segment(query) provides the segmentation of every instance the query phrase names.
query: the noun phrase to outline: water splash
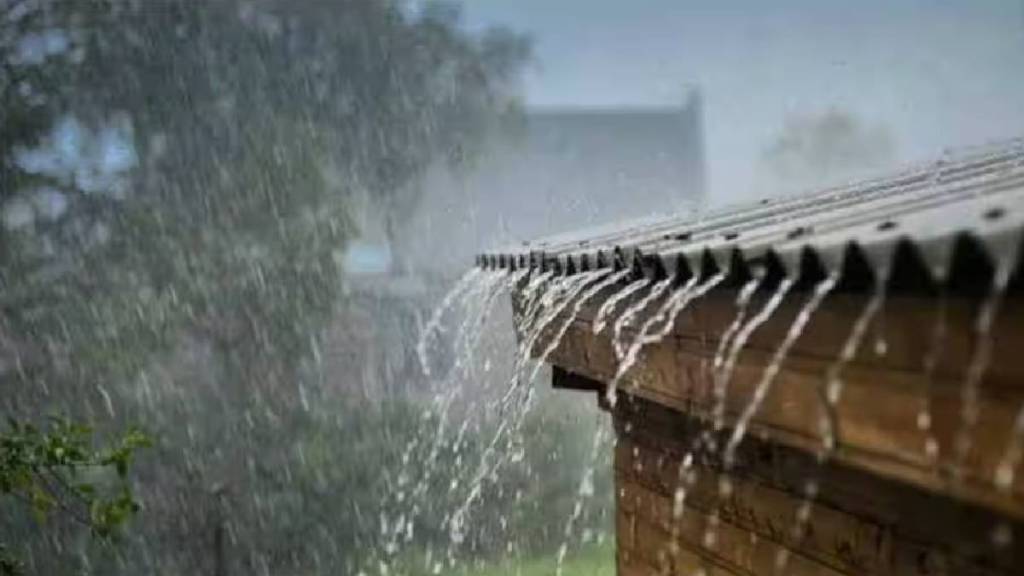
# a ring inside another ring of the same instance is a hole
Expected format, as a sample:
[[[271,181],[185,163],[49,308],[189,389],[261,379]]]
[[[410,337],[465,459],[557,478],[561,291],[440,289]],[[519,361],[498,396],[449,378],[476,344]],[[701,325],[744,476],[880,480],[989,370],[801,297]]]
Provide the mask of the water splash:
[[[493,271],[486,274],[477,288],[467,292],[465,317],[456,330],[453,346],[455,361],[452,371],[468,378],[474,363],[476,347],[481,339],[483,329],[496,301],[498,296],[503,294],[524,275],[520,272],[510,274],[504,271]]]
[[[531,276],[520,296],[522,302],[519,313],[515,316],[515,324],[520,330],[524,337],[532,331],[531,326],[535,324],[549,299],[558,293],[551,288],[544,290],[555,277],[553,270],[538,274],[531,272]]]
[[[720,430],[724,424],[725,390],[721,376],[721,370],[732,339],[745,322],[747,311],[752,298],[762,283],[763,279],[754,277],[747,281],[739,290],[734,305],[736,311],[733,319],[720,338],[713,359],[711,373],[713,381],[712,399],[713,403],[712,412],[712,420],[715,424],[713,430]],[[711,431],[706,429],[704,433],[710,437]]]
[[[839,276],[838,272],[834,272],[817,284],[813,292],[807,299],[789,328],[782,342],[775,351],[755,388],[753,395],[740,416],[726,445],[723,459],[726,470],[730,469],[734,462],[736,449],[743,439],[750,422],[760,408],[792,347],[803,332],[808,322],[826,297],[834,288],[838,282]]]
[[[728,394],[728,385],[734,371],[742,349],[757,329],[771,318],[786,295],[793,287],[795,283],[793,279],[787,277],[782,279],[772,295],[758,313],[739,329],[729,347],[729,353],[718,374],[716,384],[716,400],[714,424],[715,431],[721,430],[725,424],[725,407]],[[703,545],[708,548],[714,548],[718,538],[718,527],[720,523],[721,502],[731,494],[732,484],[727,478],[723,477],[723,481],[719,486],[718,504],[708,517],[708,524],[702,539]],[[726,451],[723,461],[726,471],[732,467],[732,451]],[[715,441],[710,433],[705,440],[711,450],[715,451]],[[738,441],[729,443],[734,451]]]
[[[795,283],[792,278],[785,277],[780,282],[775,291],[759,312],[746,323],[736,334],[735,338],[730,346],[728,355],[717,377],[721,380],[716,381],[716,405],[714,411],[714,431],[720,431],[724,426],[728,385],[736,366],[739,355],[755,330],[762,325],[773,315]],[[731,483],[723,477],[723,482],[720,486],[718,504],[715,509],[709,516],[703,539],[704,547],[714,548],[717,538],[721,502],[731,493]],[[709,433],[705,443],[714,451],[714,442]],[[726,463],[731,466],[731,462]]]

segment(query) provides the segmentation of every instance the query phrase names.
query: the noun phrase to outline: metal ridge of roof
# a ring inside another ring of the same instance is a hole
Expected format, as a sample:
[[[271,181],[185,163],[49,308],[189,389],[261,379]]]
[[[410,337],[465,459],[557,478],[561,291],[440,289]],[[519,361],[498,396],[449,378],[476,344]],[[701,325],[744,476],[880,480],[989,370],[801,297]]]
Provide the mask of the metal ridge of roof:
[[[654,278],[677,276],[681,282],[692,275],[707,277],[723,271],[735,280],[769,272],[810,281],[831,272],[841,274],[841,285],[864,286],[883,278],[901,278],[900,282],[935,287],[965,280],[955,276],[986,269],[988,280],[998,268],[1014,273],[1021,265],[1021,244],[1024,237],[1024,137],[992,146],[972,149],[890,175],[809,195],[775,199],[692,217],[650,218],[563,234],[479,255],[475,264],[488,270],[534,268],[568,274],[607,267],[635,269],[636,274]]]

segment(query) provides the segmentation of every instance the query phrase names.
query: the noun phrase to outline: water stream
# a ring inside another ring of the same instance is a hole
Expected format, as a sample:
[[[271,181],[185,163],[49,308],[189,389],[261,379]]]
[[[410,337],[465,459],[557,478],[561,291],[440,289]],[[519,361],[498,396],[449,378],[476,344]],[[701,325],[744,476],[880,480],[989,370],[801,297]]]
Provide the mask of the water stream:
[[[936,305],[928,349],[922,363],[924,387],[921,408],[917,414],[916,421],[917,428],[928,435],[925,441],[924,450],[926,456],[934,464],[938,463],[940,443],[932,431],[933,418],[932,397],[936,373],[942,357],[948,332],[948,300],[944,292],[939,295],[939,299]]]
[[[412,541],[414,526],[421,513],[430,483],[436,471],[438,457],[446,447],[449,410],[459,397],[465,393],[467,380],[471,379],[476,350],[488,317],[495,303],[522,275],[499,271],[481,271],[473,276],[467,275],[452,288],[435,310],[419,341],[418,356],[426,377],[433,382],[443,381],[445,385],[438,390],[421,416],[423,433],[410,440],[403,449],[399,468],[395,474],[389,502],[382,505],[379,517],[380,531],[384,538],[381,552],[385,555],[377,560],[381,569],[386,569],[400,553],[404,544]],[[446,374],[438,374],[430,369],[429,337],[444,334],[443,319],[447,313],[458,318],[461,311],[461,321],[457,322],[451,339],[454,362]],[[414,454],[425,446],[427,451],[419,477],[414,479],[411,470]]]
[[[753,394],[737,421],[726,445],[723,460],[726,472],[732,467],[738,445],[742,442],[751,421],[761,406],[792,347],[802,334],[808,322],[826,297],[835,288],[840,274],[834,272],[818,283],[796,316],[781,343],[775,351],[756,386]]]
[[[594,473],[601,453],[611,435],[608,429],[599,423],[596,430],[586,466],[580,480],[572,511],[566,522],[563,532],[563,539],[557,553],[555,575],[559,576],[563,574],[564,563],[573,535],[573,530],[582,515],[585,500],[594,495]]]
[[[616,373],[609,384],[606,393],[606,399],[613,408],[617,401],[617,392],[621,381],[638,360],[639,354],[643,347],[659,343],[667,337],[674,327],[679,314],[693,301],[703,296],[723,281],[727,274],[723,272],[710,278],[698,286],[698,277],[694,276],[689,279],[686,284],[672,293],[655,314],[649,316],[643,324],[629,347],[617,366]],[[653,330],[660,322],[661,326],[657,331]]]
[[[480,497],[484,480],[492,476],[509,458],[509,451],[499,452],[498,448],[504,440],[517,433],[534,397],[532,383],[550,353],[554,351],[583,305],[606,288],[626,277],[623,273],[612,274],[610,270],[599,270],[571,276],[554,278],[544,292],[533,295],[537,303],[534,310],[526,315],[527,319],[534,317],[535,321],[521,334],[513,376],[501,401],[502,418],[481,456],[475,473],[469,483],[468,493],[460,506],[450,515],[448,523],[451,545],[447,556],[452,556],[452,548],[459,545],[464,538],[466,519],[471,507]],[[572,304],[572,314],[566,315],[561,324],[555,329],[553,338],[537,358],[530,358],[540,335]]]
[[[484,273],[482,269],[474,267],[464,274],[456,283],[433,312],[428,322],[423,330],[417,346],[417,350],[422,370],[429,380],[431,373],[431,369],[429,361],[428,350],[431,338],[440,328],[445,314],[462,294],[472,288],[478,277]]]
[[[721,368],[724,362],[726,352],[729,348],[732,338],[743,324],[746,318],[746,313],[753,295],[761,284],[761,280],[756,278],[752,278],[745,283],[739,291],[735,302],[736,312],[734,318],[720,337],[713,360],[712,368],[714,373],[717,373]]]
[[[625,271],[613,274],[609,268],[595,271],[585,272],[575,276],[559,304],[553,308],[539,330],[534,333],[534,339],[540,338],[545,327],[555,320],[570,305],[574,306],[571,313],[566,316],[561,324],[554,332],[547,345],[538,357],[530,376],[526,381],[533,382],[546,360],[557,348],[568,329],[576,319],[582,307],[606,286],[618,282],[620,278],[624,277]],[[528,343],[527,352],[531,352],[536,341]],[[599,282],[610,274],[610,280]],[[591,285],[595,285],[585,293],[582,292]]]
[[[728,386],[741,353],[754,331],[768,320],[778,307],[795,282],[788,277],[781,280],[775,291],[759,312],[738,330],[734,339],[730,344],[727,355],[720,370],[715,374],[714,406],[713,413],[715,430],[719,431],[724,427],[727,402]]]
[[[644,277],[629,284],[606,300],[598,310],[593,323],[593,333],[598,334],[602,332],[607,325],[609,317],[619,305],[636,292],[650,285],[652,282]]]
[[[671,287],[674,280],[670,278],[666,278],[651,285],[650,289],[647,294],[626,308],[613,324],[613,332],[612,341],[617,360],[621,362],[626,352],[624,330],[635,322],[638,316],[654,302],[663,296]]]
[[[592,286],[577,299],[572,311],[568,316],[566,320],[559,328],[541,355],[544,358],[548,358],[559,345],[575,319],[579,318],[582,309],[588,302],[608,288],[617,284],[630,274],[630,270],[623,270],[610,275]]]
[[[992,359],[993,346],[992,331],[995,320],[1002,304],[1016,263],[1016,249],[1003,254],[996,264],[995,273],[991,281],[989,292],[979,307],[974,324],[974,346],[961,388],[961,422],[954,441],[954,481],[962,482],[968,457],[973,441],[972,434],[979,417],[981,387]],[[1012,485],[1014,468],[1001,465],[997,468],[996,481],[998,487]],[[1008,451],[1013,449],[1014,442],[1018,442],[1018,435],[1013,433]]]
[[[789,537],[795,542],[801,541],[812,517],[814,503],[819,491],[819,479],[838,447],[839,437],[838,418],[837,411],[842,392],[843,383],[841,377],[843,369],[856,357],[869,328],[883,306],[885,301],[889,267],[886,266],[877,271],[876,280],[873,291],[855,320],[837,356],[827,368],[818,392],[822,413],[822,418],[819,424],[822,435],[822,449],[818,456],[817,473],[804,481],[803,499],[796,509],[793,523],[789,530]],[[775,560],[776,575],[785,571],[790,555],[788,548],[779,548]]]
[[[819,389],[819,396],[823,413],[819,424],[822,434],[822,447],[825,454],[830,454],[836,447],[839,436],[837,409],[842,394],[843,382],[841,378],[842,370],[855,358],[871,324],[882,308],[886,297],[886,284],[888,280],[888,267],[879,271],[873,292],[855,321],[838,355],[826,370],[825,376]]]
[[[380,517],[381,530],[386,534],[381,573],[398,557],[426,500],[441,452],[458,450],[470,432],[468,421],[452,432],[449,412],[465,388],[452,382],[477,380],[480,361],[477,347],[495,302],[516,287],[515,325],[519,333],[510,376],[497,402],[485,410],[496,409],[500,419],[478,459],[459,473],[448,490],[466,494],[444,520],[450,543],[443,557],[429,559],[434,573],[455,567],[456,551],[464,540],[469,512],[483,494],[483,485],[508,463],[515,461],[516,438],[535,397],[532,384],[587,305],[604,294],[590,327],[596,336],[611,324],[610,336],[618,364],[604,394],[613,409],[622,380],[637,363],[644,348],[667,339],[684,309],[724,282],[726,271],[700,282],[696,276],[673,290],[674,278],[657,281],[641,279],[623,285],[632,271],[605,269],[564,276],[549,271],[487,272],[474,269],[461,278],[431,314],[416,349],[424,373],[432,382],[446,382],[424,417],[424,434],[407,444],[395,482],[392,507],[402,513]],[[747,316],[754,294],[766,284],[761,277],[748,280],[735,295],[735,315],[718,340],[712,362],[711,429],[694,435],[692,446],[679,462],[672,502],[672,532],[666,551],[675,554],[688,491],[698,479],[695,461],[701,449],[719,458],[723,466],[716,507],[709,513],[702,545],[716,547],[722,506],[734,490],[729,475],[751,423],[770,394],[795,343],[839,281],[839,272],[833,272],[814,286],[774,350],[723,444],[714,434],[725,429],[729,387],[742,354],[755,331],[772,318],[794,286],[794,278],[782,278],[755,315]],[[889,263],[876,270],[876,285],[856,317],[835,359],[828,365],[817,390],[821,406],[821,450],[818,455],[818,474],[808,477],[787,538],[800,543],[812,517],[822,471],[839,447],[840,433],[837,413],[843,387],[842,372],[855,358],[873,326],[876,332],[876,353],[884,354],[886,347],[879,316],[885,305]],[[961,423],[954,448],[957,471],[962,471],[971,448],[971,433],[978,420],[980,390],[992,355],[992,328],[1011,277],[1013,257],[1000,261],[989,293],[979,307],[974,326],[975,344],[961,387]],[[931,432],[931,382],[939,365],[947,335],[947,308],[945,297],[937,303],[926,356],[921,360],[926,388],[915,426],[929,434],[924,450],[936,462],[940,447]],[[599,426],[579,481],[570,515],[565,520],[554,572],[560,576],[587,499],[593,495],[594,471],[610,433]],[[1022,405],[994,480],[1000,490],[1010,491],[1024,452],[1024,409]],[[454,358],[446,374],[439,374],[440,363],[430,357],[434,341],[447,332],[445,322],[453,317],[452,351]],[[421,475],[413,479],[407,462],[421,450],[427,454]],[[776,556],[775,573],[784,573],[791,553],[781,546]]]
[[[740,354],[754,331],[768,320],[778,308],[795,283],[794,279],[785,276],[781,281],[762,309],[739,330],[730,346],[729,352],[719,374],[715,375],[721,379],[716,382],[716,405],[714,411],[714,420],[715,432],[724,428],[728,386],[734,371]],[[723,476],[719,489],[718,502],[716,507],[709,515],[703,538],[703,545],[709,549],[716,546],[722,501],[731,496],[732,482],[727,476]],[[715,450],[713,435],[706,435],[705,443],[710,449]],[[728,459],[722,458],[726,468],[731,467],[731,453]]]

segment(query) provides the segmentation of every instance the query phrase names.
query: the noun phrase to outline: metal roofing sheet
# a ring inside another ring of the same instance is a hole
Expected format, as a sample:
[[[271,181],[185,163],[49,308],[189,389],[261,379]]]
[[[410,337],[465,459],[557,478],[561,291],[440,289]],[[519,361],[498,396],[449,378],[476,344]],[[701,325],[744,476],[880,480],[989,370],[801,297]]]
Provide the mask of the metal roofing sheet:
[[[636,268],[638,273],[661,276],[679,271],[705,275],[721,270],[735,271],[737,262],[749,272],[770,265],[786,274],[807,275],[809,254],[818,273],[847,266],[852,255],[864,260],[876,277],[888,276],[899,248],[910,248],[936,285],[945,283],[954,264],[956,247],[966,242],[977,246],[976,252],[987,256],[989,267],[1017,266],[1024,219],[1024,138],[966,151],[885,177],[802,196],[781,198],[713,212],[697,217],[651,218],[559,235],[480,255],[477,264],[489,268],[551,267],[566,272],[608,266]]]

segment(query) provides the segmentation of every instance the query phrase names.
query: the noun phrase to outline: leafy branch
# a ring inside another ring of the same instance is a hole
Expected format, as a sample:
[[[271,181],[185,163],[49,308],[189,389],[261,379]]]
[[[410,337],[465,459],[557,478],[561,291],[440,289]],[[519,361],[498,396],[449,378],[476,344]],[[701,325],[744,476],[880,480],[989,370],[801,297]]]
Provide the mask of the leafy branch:
[[[95,538],[108,539],[141,508],[132,493],[127,477],[136,450],[151,446],[151,439],[140,430],[132,429],[107,446],[97,449],[93,447],[94,432],[92,428],[61,417],[50,417],[47,426],[41,429],[30,423],[9,419],[7,429],[0,433],[0,496],[7,496],[28,506],[38,523],[44,523],[53,515],[61,516],[89,529]],[[0,576],[8,576],[20,573],[20,565],[7,548],[0,542]]]

